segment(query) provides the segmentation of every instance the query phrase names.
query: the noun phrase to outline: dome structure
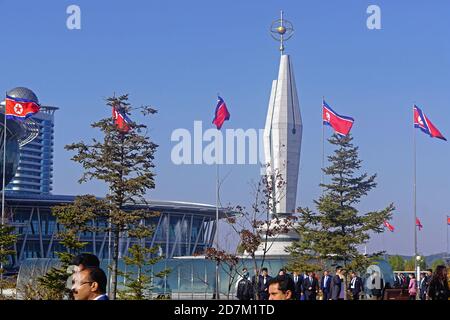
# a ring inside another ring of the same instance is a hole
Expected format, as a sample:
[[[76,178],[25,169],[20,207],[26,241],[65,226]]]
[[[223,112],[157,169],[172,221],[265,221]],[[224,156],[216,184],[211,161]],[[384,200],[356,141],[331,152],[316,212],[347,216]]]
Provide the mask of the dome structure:
[[[19,152],[19,148],[32,140],[37,136],[38,130],[33,120],[29,119],[22,122],[14,120],[7,120],[6,123],[7,132],[6,139],[6,155],[5,170],[6,174],[5,179],[5,186],[12,180],[16,173],[18,167],[20,154]],[[6,92],[8,97],[25,99],[39,104],[39,101],[35,93],[30,89],[23,87],[17,87]],[[0,119],[0,179],[3,179],[3,141],[5,105],[4,100],[1,104]],[[2,188],[2,184],[0,181],[0,191]]]
[[[28,100],[36,103],[39,104],[39,102],[38,98],[35,93],[31,90],[27,88],[23,87],[16,87],[16,88],[9,90],[7,93],[8,96],[15,98],[27,99]]]

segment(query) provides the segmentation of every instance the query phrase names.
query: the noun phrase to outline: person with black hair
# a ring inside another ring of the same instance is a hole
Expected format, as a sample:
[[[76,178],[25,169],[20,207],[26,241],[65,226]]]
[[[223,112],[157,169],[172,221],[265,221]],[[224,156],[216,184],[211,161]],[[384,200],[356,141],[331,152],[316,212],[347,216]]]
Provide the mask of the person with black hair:
[[[304,277],[302,286],[303,290],[303,293],[305,297],[305,300],[311,301],[315,301],[319,288],[319,284],[313,272],[309,271],[307,277]]]
[[[343,284],[341,278],[341,272],[342,268],[341,266],[337,266],[336,268],[336,272],[335,276],[332,277],[330,288],[331,292],[330,297],[331,295],[331,300],[340,300],[340,297],[341,287]]]
[[[352,300],[359,300],[360,293],[363,291],[363,286],[362,279],[359,277],[357,275],[355,271],[352,271],[351,274],[351,280],[348,286],[348,288],[352,295]]]
[[[93,254],[87,253],[83,253],[74,257],[71,264],[77,266],[78,266],[78,271],[82,271],[86,268],[99,268],[100,264],[100,262],[97,256]]]
[[[323,296],[323,300],[329,300],[331,297],[331,281],[332,277],[329,274],[328,270],[325,270],[322,277],[320,281],[320,289],[322,292]]]
[[[416,300],[417,292],[417,282],[416,277],[414,273],[412,273],[409,275],[410,279],[408,289],[409,296],[409,300]]]
[[[292,276],[290,277],[293,279],[294,283],[294,295],[293,299],[296,300],[301,300],[303,289],[302,287],[304,278],[298,271],[294,271]]]
[[[258,293],[259,300],[267,300],[269,297],[268,290],[268,286],[269,282],[272,278],[270,277],[268,273],[268,269],[264,267],[264,268],[261,269],[262,275],[261,273],[258,277],[257,293]],[[253,281],[254,286],[255,285],[255,281]]]
[[[425,300],[429,299],[428,298],[428,291],[431,281],[433,277],[433,273],[432,269],[427,269],[425,279]]]
[[[243,278],[238,281],[237,288],[236,297],[240,300],[252,300],[255,298],[254,294],[254,290],[252,282],[248,279],[248,274],[244,272]]]
[[[268,284],[269,300],[289,300],[293,299],[295,290],[294,282],[291,277],[286,275],[282,275],[271,279]]]
[[[73,292],[75,300],[109,300],[108,296],[106,295],[107,277],[103,270],[99,268],[91,268],[89,267],[79,272],[79,282],[77,287]]]
[[[443,265],[436,266],[436,270],[433,276],[428,289],[428,297],[432,300],[448,300],[449,296],[449,288],[448,283],[447,268]]]
[[[72,273],[68,280],[69,281],[68,285],[70,289],[70,294],[69,299],[73,301],[73,292],[77,289],[80,282],[80,272],[88,268],[100,268],[100,262],[97,256],[93,254],[87,253],[81,253],[73,258],[71,262],[71,271]]]

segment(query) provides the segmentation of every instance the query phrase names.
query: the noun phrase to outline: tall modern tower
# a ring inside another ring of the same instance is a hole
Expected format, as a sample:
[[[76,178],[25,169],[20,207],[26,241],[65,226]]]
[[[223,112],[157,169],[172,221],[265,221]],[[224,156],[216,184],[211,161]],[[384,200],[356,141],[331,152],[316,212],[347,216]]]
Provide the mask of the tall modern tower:
[[[7,185],[6,190],[14,193],[39,194],[51,194],[52,190],[53,172],[54,130],[54,113],[59,108],[47,106],[41,106],[40,112],[27,119],[26,124],[29,130],[34,132],[35,134],[31,136],[29,140],[22,143],[19,149],[19,160],[16,173],[11,182]],[[16,88],[7,93],[7,95],[14,96],[21,88]]]
[[[281,56],[277,81],[273,80],[264,134],[264,148],[266,164],[270,164],[267,169],[267,174],[273,177],[274,193],[274,197],[277,203],[272,213],[279,215],[289,215],[295,212],[302,136],[302,123],[298,98],[292,63],[289,55],[284,54],[284,41],[288,40],[292,35],[293,29],[290,23],[282,18],[276,21],[277,26],[272,28],[272,33],[276,39],[280,40],[280,46]],[[281,178],[285,187],[280,188],[276,186]],[[278,174],[280,179],[276,179]]]

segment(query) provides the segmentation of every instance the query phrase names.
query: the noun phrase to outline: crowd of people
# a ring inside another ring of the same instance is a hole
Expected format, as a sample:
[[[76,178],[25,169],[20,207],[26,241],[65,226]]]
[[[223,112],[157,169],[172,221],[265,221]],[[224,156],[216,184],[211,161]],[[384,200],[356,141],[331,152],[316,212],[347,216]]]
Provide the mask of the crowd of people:
[[[416,275],[413,273],[406,274],[402,273],[398,273],[394,275],[394,288],[408,290],[410,300],[416,300],[418,294],[420,300],[447,300],[449,296],[448,289],[448,283],[447,270],[445,266],[438,266],[433,274],[432,268],[420,274],[420,279],[416,280]]]
[[[418,292],[421,300],[449,300],[449,289],[447,271],[446,266],[438,266],[433,274],[432,269],[420,275],[420,280],[416,281],[414,273],[407,275],[400,273],[394,275],[394,284],[384,283],[383,277],[378,272],[374,272],[368,278],[363,280],[356,272],[352,271],[348,279],[347,272],[343,267],[337,266],[334,275],[330,275],[329,271],[325,270],[320,277],[314,272],[303,273],[297,272],[287,273],[285,269],[280,270],[277,276],[271,278],[267,268],[262,268],[257,278],[254,276],[250,278],[247,268],[243,268],[241,277],[236,284],[236,297],[241,300],[289,300],[359,300],[367,294],[371,299],[382,300],[386,289],[397,289],[408,290],[409,300],[415,300]]]
[[[327,269],[320,276],[314,272],[301,273],[296,271],[289,273],[282,268],[274,278],[270,276],[267,268],[262,268],[259,275],[251,277],[247,268],[243,268],[241,277],[236,284],[236,297],[240,300],[345,300],[358,300],[367,294],[374,299],[382,300],[385,289],[394,289],[407,290],[410,300],[415,300],[417,296],[422,300],[448,300],[450,296],[447,272],[447,268],[443,265],[437,266],[434,272],[430,269],[420,275],[419,281],[413,273],[408,274],[400,273],[394,274],[394,284],[385,283],[382,276],[377,271],[364,280],[352,270],[347,278],[347,271],[341,266],[336,267],[332,276]],[[100,267],[100,262],[96,255],[84,253],[75,257],[72,262],[71,276],[69,277],[70,299],[79,300],[109,300],[106,293],[107,277],[105,273]]]

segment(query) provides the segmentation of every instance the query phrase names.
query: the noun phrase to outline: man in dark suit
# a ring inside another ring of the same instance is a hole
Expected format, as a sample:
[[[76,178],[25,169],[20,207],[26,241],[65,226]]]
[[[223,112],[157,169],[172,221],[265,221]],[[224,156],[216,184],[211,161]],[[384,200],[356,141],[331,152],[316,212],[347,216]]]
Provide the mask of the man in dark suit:
[[[303,283],[303,293],[305,297],[305,300],[316,300],[316,296],[318,291],[318,287],[319,287],[317,279],[314,276],[313,272],[309,272],[307,277],[304,278]]]
[[[258,278],[257,293],[258,291],[259,300],[268,300],[269,296],[268,289],[269,281],[273,278],[269,276],[267,268],[262,268],[261,271],[263,273],[259,275]]]
[[[238,283],[237,289],[236,296],[239,300],[253,300],[254,298],[254,291],[252,282],[248,279],[248,275],[246,272]]]
[[[433,277],[433,273],[432,269],[428,269],[426,272],[425,279],[425,298],[428,298],[428,290],[430,286],[431,281]]]
[[[356,275],[355,271],[351,272],[351,280],[349,285],[348,288],[351,291],[353,300],[359,300],[359,296],[363,289],[362,279]]]
[[[332,281],[330,286],[331,298],[333,300],[339,300],[340,297],[341,287],[343,284],[340,275],[342,268],[343,267],[340,266],[336,267],[336,273],[334,277],[333,275]]]
[[[295,271],[294,270],[292,277],[292,278],[294,282],[294,286],[295,290],[294,291],[294,295],[293,299],[296,300],[300,300],[303,289],[302,288],[302,284],[304,279],[302,275],[299,272]]]
[[[394,288],[401,288],[402,286],[402,281],[400,277],[400,273],[396,273],[398,274],[394,274]]]
[[[91,268],[89,267],[79,272],[78,282],[76,288],[74,292],[74,296],[75,300],[109,300],[106,294],[107,277],[103,270],[99,268]]]
[[[326,269],[320,281],[320,288],[323,294],[323,300],[329,300],[331,297],[330,290],[332,277],[330,276],[328,271]]]
[[[423,273],[421,273],[420,276],[419,285],[418,283],[419,290],[420,292],[419,291],[420,300],[426,300],[427,284],[427,279],[425,274]]]

